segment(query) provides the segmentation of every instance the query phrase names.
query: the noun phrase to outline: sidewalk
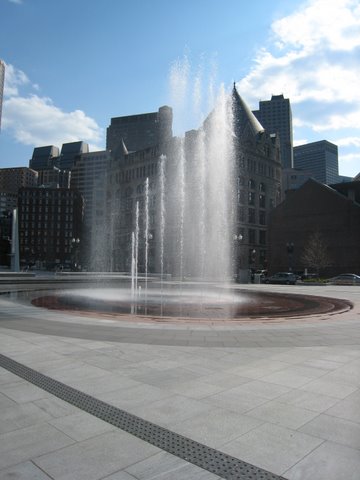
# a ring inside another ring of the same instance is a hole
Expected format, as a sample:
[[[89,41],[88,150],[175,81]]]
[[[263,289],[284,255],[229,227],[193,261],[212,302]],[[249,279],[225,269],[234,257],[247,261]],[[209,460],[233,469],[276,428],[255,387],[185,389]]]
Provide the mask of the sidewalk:
[[[355,287],[334,287],[313,287],[311,293],[348,299],[356,303],[356,308],[342,315],[267,324],[259,322],[226,327],[183,325],[136,325],[74,316],[70,318],[0,297],[0,353],[55,380],[156,425],[290,480],[358,480],[360,468],[360,300],[356,301],[360,291]],[[145,479],[213,479],[224,478],[186,461],[132,435],[62,400],[1,367],[0,377],[0,479],[93,479],[122,480]],[[25,331],[38,320],[46,320],[53,334]],[[309,287],[271,287],[277,291],[289,291],[309,294]],[[118,333],[112,340],[102,340],[112,329]],[[70,326],[76,327],[76,336],[69,336]]]

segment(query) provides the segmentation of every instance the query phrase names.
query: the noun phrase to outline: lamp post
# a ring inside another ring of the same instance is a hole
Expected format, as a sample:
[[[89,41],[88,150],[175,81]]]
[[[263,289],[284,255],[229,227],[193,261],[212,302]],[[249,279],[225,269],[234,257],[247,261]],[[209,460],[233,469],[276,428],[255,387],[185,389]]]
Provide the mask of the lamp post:
[[[80,239],[78,238],[72,238],[71,243],[72,250],[72,254],[73,266],[74,270],[76,270],[79,268],[78,261],[78,250],[80,242]]]
[[[254,278],[256,267],[256,249],[253,249],[251,252],[251,282],[254,283],[254,282],[255,276]]]
[[[294,244],[293,242],[292,242],[287,242],[286,247],[287,252],[288,256],[288,269],[290,273],[292,271],[293,263]]]
[[[233,256],[236,258],[236,265],[234,269],[235,271],[235,280],[239,283],[241,279],[241,274],[240,270],[241,264],[241,257],[242,256],[238,255]],[[243,239],[243,235],[239,233],[238,235],[234,234],[233,237],[234,242],[236,242],[236,250],[238,250],[237,242],[239,242],[240,243]]]

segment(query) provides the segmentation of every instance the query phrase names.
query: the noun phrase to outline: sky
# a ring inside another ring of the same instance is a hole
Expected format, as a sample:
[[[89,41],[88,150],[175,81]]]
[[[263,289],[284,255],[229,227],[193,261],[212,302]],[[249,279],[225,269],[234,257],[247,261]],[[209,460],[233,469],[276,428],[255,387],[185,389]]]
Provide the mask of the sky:
[[[0,141],[0,167],[27,166],[34,147],[49,145],[61,147],[63,143],[82,140],[88,143],[91,151],[104,149],[106,145],[106,130],[112,117],[157,111],[160,106],[167,105],[174,107],[174,133],[183,134],[185,130],[196,128],[207,113],[218,90],[224,88],[230,91],[234,81],[240,94],[253,110],[258,109],[259,102],[280,94],[291,101],[295,146],[325,139],[339,146],[339,174],[355,177],[360,171],[360,0],[258,0],[254,2],[241,0],[0,0],[0,58],[6,63],[6,73]],[[186,108],[178,101],[185,96],[189,99]]]

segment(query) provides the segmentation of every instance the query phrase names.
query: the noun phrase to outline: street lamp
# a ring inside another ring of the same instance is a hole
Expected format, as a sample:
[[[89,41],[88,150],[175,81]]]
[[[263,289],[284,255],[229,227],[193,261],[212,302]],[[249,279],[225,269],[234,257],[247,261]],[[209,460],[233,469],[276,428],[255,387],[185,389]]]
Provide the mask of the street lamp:
[[[78,268],[78,248],[80,243],[80,239],[78,238],[72,238],[71,243],[72,250],[73,254],[73,260],[74,270],[77,270]]]
[[[241,234],[237,235],[235,233],[233,237],[234,241],[238,241],[236,240],[240,241],[244,238],[243,237]]]
[[[240,270],[241,264],[241,256],[236,254],[234,257],[236,260],[236,265],[234,266],[235,276],[235,281],[239,282],[240,280],[241,274]],[[234,242],[239,242],[239,245],[242,240],[243,240],[243,236],[240,232],[238,235],[236,234],[233,235],[233,238]],[[237,246],[236,249],[237,251]]]
[[[256,260],[256,249],[253,249],[251,252],[251,260],[253,269],[255,270]]]
[[[289,272],[293,271],[292,270],[293,257],[294,249],[294,243],[292,242],[287,242],[286,246],[288,257]]]

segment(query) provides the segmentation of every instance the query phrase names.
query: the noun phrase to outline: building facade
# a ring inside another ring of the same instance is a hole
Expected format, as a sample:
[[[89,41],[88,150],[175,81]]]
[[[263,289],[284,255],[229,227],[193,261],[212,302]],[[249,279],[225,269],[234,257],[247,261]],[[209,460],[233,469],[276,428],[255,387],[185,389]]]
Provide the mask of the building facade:
[[[325,140],[323,140],[294,147],[294,168],[309,171],[312,173],[312,177],[316,180],[327,185],[334,184],[339,181],[338,168],[338,146]]]
[[[285,195],[287,191],[299,188],[301,186],[308,180],[313,177],[312,172],[300,169],[292,168],[286,168],[282,170],[282,188]]]
[[[74,165],[76,160],[83,154],[89,152],[89,148],[88,144],[82,141],[61,144],[61,152],[58,147],[52,145],[34,148],[32,157],[29,163],[29,167],[36,171],[45,170],[51,170],[55,167],[61,170],[71,170]]]
[[[52,167],[55,165],[55,161],[59,156],[59,148],[55,146],[52,145],[39,147],[34,148],[32,157],[29,162],[29,167],[34,170],[37,171],[54,168]]]
[[[0,215],[2,215],[7,212],[12,212],[17,206],[17,201],[18,195],[17,193],[9,192],[4,192],[0,191]]]
[[[107,130],[106,149],[112,151],[115,156],[118,155],[117,150],[122,148],[122,140],[129,152],[142,150],[162,143],[170,140],[172,136],[172,110],[169,106],[164,106],[159,108],[158,112],[154,112],[128,116],[116,117],[111,119],[111,123]]]
[[[63,143],[61,150],[60,155],[55,162],[55,164],[59,169],[64,170],[72,170],[73,167],[76,161],[81,155],[89,152],[89,145],[81,140],[77,142]]]
[[[38,173],[30,168],[24,167],[10,167],[0,169],[0,192],[4,192],[13,193],[17,194],[19,189],[22,187],[30,187],[37,186],[38,177]]]
[[[38,186],[50,188],[70,188],[71,170],[62,170],[55,166],[51,168],[43,169],[38,171]]]
[[[290,101],[282,95],[272,95],[271,100],[259,102],[259,110],[253,111],[254,114],[261,124],[269,134],[276,133],[279,137],[280,141],[281,159],[282,168],[294,168],[293,153],[293,139],[292,116]]]
[[[123,132],[118,133],[118,148],[112,156],[108,185],[107,205],[106,210],[110,216],[106,222],[108,229],[103,228],[105,238],[99,244],[105,244],[111,253],[108,268],[112,270],[127,271],[131,270],[132,254],[132,234],[136,227],[135,218],[143,226],[144,218],[144,206],[147,201],[149,223],[148,227],[149,239],[148,243],[149,271],[160,271],[160,262],[159,257],[161,232],[159,226],[161,222],[161,160],[166,157],[166,168],[164,173],[167,185],[163,194],[166,199],[167,223],[165,234],[167,238],[173,236],[178,247],[168,255],[163,267],[165,272],[169,273],[175,269],[169,263],[178,261],[181,249],[179,233],[176,229],[174,218],[180,215],[180,199],[171,191],[177,188],[171,180],[179,164],[179,152],[184,144],[186,160],[185,171],[187,189],[191,188],[191,183],[196,183],[196,178],[191,178],[191,166],[197,159],[192,153],[193,140],[208,130],[206,121],[199,131],[186,132],[184,141],[174,136],[169,140],[168,135],[157,145],[132,152],[123,138]],[[280,148],[279,139],[276,134],[269,135],[234,88],[232,95],[234,118],[228,118],[229,123],[234,120],[234,142],[235,168],[231,182],[235,187],[234,203],[231,208],[236,218],[235,222],[236,238],[233,247],[234,271],[241,281],[248,281],[249,269],[267,269],[267,230],[269,213],[282,200]],[[140,272],[145,270],[144,245],[147,240],[141,237],[137,263]],[[191,216],[191,194],[186,199],[188,212]],[[191,266],[184,266],[184,275],[191,271]],[[216,209],[216,199],[211,199],[212,204]],[[229,194],[233,187],[228,185]],[[99,252],[95,257],[100,258],[100,247]]]
[[[292,270],[300,273],[304,271],[314,272],[304,259],[304,253],[315,233],[322,239],[322,251],[317,252],[320,257],[324,252],[328,258],[327,266],[320,269],[319,274],[325,276],[330,276],[348,272],[360,274],[360,182],[341,183],[330,187],[311,179],[298,189],[289,193],[286,198],[271,214],[269,228],[269,243],[270,247],[269,264],[270,273]]]
[[[84,201],[84,231],[82,245],[82,251],[84,256],[84,260],[86,267],[93,263],[93,269],[99,270],[101,262],[98,261],[99,249],[106,247],[101,242],[104,232],[103,233],[104,220],[106,216],[106,194],[107,178],[110,166],[110,152],[106,150],[86,153],[81,154],[76,160],[74,166],[71,171],[71,188],[79,191],[83,197]],[[94,265],[98,263],[99,266]]]
[[[3,95],[4,90],[5,74],[5,64],[0,58],[0,132],[1,130],[1,123],[2,113]]]
[[[132,233],[135,227],[136,213],[136,206],[138,202],[139,210],[144,211],[145,199],[145,187],[146,179],[149,179],[149,215],[150,219],[149,232],[152,237],[149,252],[149,271],[156,271],[156,251],[155,246],[157,241],[155,231],[157,227],[156,222],[156,194],[158,186],[158,178],[159,146],[154,146],[130,153],[124,148],[122,153],[118,150],[117,157],[111,157],[109,173],[107,177],[107,191],[104,209],[106,216],[102,218],[108,228],[101,227],[98,233],[94,247],[94,259],[100,260],[104,268],[113,271],[130,271],[132,258]],[[145,272],[144,239],[140,238],[140,243],[138,263],[139,271]],[[143,224],[144,218],[142,214],[138,221]],[[102,225],[100,221],[96,223]]]
[[[234,88],[235,104],[234,112],[236,125],[236,137],[239,142],[236,146],[237,166],[237,232],[241,239],[237,244],[237,270],[241,276],[240,280],[246,281],[245,272],[249,270],[268,269],[268,223],[270,212],[282,201],[281,176],[281,155],[279,137],[275,133],[269,134]]]
[[[75,190],[56,188],[40,188],[23,188],[19,190],[18,201],[19,223],[19,241],[21,263],[34,265],[38,268],[45,269],[53,269],[68,266],[73,268],[75,264],[80,262],[78,247],[82,240],[83,202],[81,194]]]

